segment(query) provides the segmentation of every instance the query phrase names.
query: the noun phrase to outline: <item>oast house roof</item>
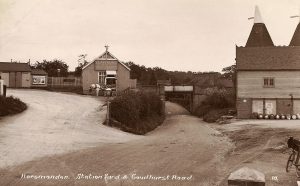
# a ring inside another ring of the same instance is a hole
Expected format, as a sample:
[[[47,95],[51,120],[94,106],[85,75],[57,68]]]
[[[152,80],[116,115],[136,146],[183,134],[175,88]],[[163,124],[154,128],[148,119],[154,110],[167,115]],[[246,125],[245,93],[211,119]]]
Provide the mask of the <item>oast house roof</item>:
[[[264,23],[254,23],[254,24],[251,31],[246,44],[246,47],[255,47],[270,46],[274,46],[273,42],[267,29],[267,28]]]
[[[289,46],[300,46],[300,23],[298,23],[298,24],[295,31],[290,43]]]

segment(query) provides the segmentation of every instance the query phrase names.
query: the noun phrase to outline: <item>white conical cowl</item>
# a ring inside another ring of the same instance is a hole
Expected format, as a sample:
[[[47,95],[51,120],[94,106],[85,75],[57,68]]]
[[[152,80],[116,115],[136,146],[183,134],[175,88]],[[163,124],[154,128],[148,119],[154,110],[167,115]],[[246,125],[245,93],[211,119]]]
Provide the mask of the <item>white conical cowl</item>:
[[[258,6],[255,6],[255,12],[254,19],[254,23],[263,23],[263,22],[260,11],[259,10]]]

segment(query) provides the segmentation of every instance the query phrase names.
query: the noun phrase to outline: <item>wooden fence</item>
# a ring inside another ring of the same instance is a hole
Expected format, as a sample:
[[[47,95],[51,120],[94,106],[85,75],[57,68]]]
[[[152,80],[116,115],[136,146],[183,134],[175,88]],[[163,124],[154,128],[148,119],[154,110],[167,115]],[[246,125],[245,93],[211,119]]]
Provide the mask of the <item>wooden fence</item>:
[[[82,85],[82,81],[81,77],[48,77],[48,86],[51,87],[81,87]]]

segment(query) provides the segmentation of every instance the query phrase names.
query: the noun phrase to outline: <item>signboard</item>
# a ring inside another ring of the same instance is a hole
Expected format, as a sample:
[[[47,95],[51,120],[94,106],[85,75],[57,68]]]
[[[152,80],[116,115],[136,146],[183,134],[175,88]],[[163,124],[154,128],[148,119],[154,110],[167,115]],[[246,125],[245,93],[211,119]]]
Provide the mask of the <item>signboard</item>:
[[[276,114],[276,100],[266,100],[265,103],[266,114]]]
[[[32,84],[35,85],[45,85],[46,83],[46,76],[39,76],[33,75],[32,78],[33,79]]]
[[[95,63],[95,70],[100,70],[115,71],[117,70],[117,66],[118,62],[115,60],[96,60]]]

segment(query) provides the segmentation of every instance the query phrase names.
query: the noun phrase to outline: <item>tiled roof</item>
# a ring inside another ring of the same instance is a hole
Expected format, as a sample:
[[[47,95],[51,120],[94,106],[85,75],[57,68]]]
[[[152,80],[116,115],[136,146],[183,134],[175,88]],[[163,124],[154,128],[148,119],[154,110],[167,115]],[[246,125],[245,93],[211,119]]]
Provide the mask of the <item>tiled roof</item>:
[[[5,72],[30,72],[31,70],[30,65],[29,67],[28,63],[23,63],[7,62],[0,62],[0,71]]]
[[[251,32],[248,38],[246,45],[246,47],[255,47],[270,46],[274,46],[273,42],[267,29],[267,28],[264,23],[254,23],[253,27],[252,28]]]
[[[236,62],[238,70],[300,70],[300,46],[291,47],[287,46],[279,46],[275,47],[236,47]]]
[[[297,26],[291,41],[289,45],[290,46],[300,46],[300,22]]]

